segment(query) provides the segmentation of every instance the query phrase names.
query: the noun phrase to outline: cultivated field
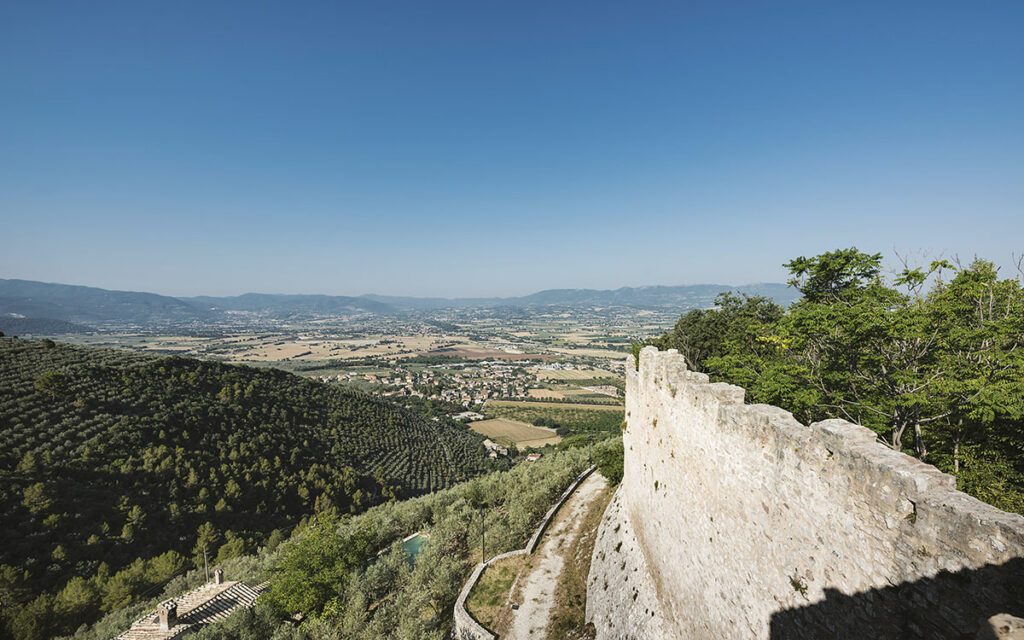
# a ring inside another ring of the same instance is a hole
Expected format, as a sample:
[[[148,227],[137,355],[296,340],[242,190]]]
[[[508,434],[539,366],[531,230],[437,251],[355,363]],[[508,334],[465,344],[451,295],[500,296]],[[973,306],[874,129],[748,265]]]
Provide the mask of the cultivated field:
[[[544,402],[492,401],[487,402],[484,408],[485,414],[510,421],[516,422],[551,426],[564,436],[580,433],[618,433],[624,417],[624,408],[619,405],[599,405]]]
[[[581,369],[551,370],[536,368],[528,370],[536,375],[538,379],[563,381],[589,379],[604,377],[619,377],[618,375],[602,369],[592,368]]]
[[[553,355],[517,353],[487,349],[481,349],[461,347],[452,347],[423,352],[419,355],[428,356],[451,356],[468,360],[499,360],[516,361],[529,359],[547,361],[556,359]]]
[[[566,395],[563,391],[558,391],[546,389],[529,389],[528,394],[531,398],[550,399],[565,399]]]
[[[623,413],[623,406],[615,404],[590,404],[547,402],[513,401],[494,400],[489,400],[486,404],[486,409],[517,408],[542,410],[549,409],[561,409],[585,411],[610,411],[619,413]]]
[[[500,418],[471,422],[470,426],[472,430],[488,437],[500,444],[507,446],[514,443],[518,448],[537,447],[542,447],[547,444],[557,444],[562,439],[553,429],[535,426],[522,422]]]
[[[606,349],[592,348],[553,348],[552,350],[558,353],[566,355],[587,356],[617,360],[623,360],[628,354],[624,351],[615,351]]]

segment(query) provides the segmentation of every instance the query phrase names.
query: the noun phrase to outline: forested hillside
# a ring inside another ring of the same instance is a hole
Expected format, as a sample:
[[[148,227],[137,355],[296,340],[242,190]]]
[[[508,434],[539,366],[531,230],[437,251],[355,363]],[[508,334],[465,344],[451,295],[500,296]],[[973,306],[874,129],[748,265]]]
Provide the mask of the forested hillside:
[[[48,336],[73,333],[85,333],[95,331],[91,327],[66,321],[49,318],[26,318],[0,314],[0,332],[10,336],[41,335]]]
[[[20,639],[70,631],[104,611],[118,608],[192,564],[202,564],[204,548],[212,562],[247,552],[276,529],[288,529],[306,513],[341,514],[360,511],[378,502],[447,487],[490,468],[479,438],[457,423],[431,420],[367,395],[313,382],[278,370],[241,367],[181,358],[152,358],[124,352],[71,346],[52,342],[0,338],[0,593],[6,625]]]
[[[993,263],[977,259],[967,266],[939,260],[921,268],[905,267],[890,280],[882,276],[881,254],[867,254],[852,248],[789,261],[790,283],[804,297],[786,310],[766,298],[722,294],[716,308],[685,313],[674,328],[655,342],[660,348],[677,348],[692,369],[706,372],[714,379],[744,386],[748,401],[783,406],[805,423],[832,417],[844,418],[872,428],[892,448],[904,451],[955,475],[960,489],[1000,508],[1024,514],[1024,289],[1018,277],[1001,277]]]
[[[225,575],[254,583],[270,579],[270,591],[252,611],[240,610],[224,623],[208,627],[195,636],[196,640],[276,639],[281,640],[441,640],[449,636],[454,601],[482,551],[481,528],[485,530],[487,557],[523,546],[547,510],[570,483],[590,464],[588,448],[567,448],[533,463],[522,463],[505,472],[494,473],[427,496],[377,506],[351,519],[320,517],[295,530],[288,541],[264,546],[258,553],[226,561]],[[76,633],[73,640],[106,640],[143,612],[144,604],[107,615],[93,627]],[[195,573],[168,586],[165,592],[146,603],[151,608],[161,598],[173,597],[204,580]],[[404,536],[418,532],[426,538],[413,563],[402,541]],[[603,449],[600,444],[594,447],[595,459]],[[621,468],[621,448],[616,457]]]
[[[80,286],[11,279],[0,279],[0,314],[16,314],[32,318],[47,318],[91,325],[111,323],[119,325],[157,325],[187,323],[209,319],[211,315],[209,311],[176,298],[143,292],[120,291]]]

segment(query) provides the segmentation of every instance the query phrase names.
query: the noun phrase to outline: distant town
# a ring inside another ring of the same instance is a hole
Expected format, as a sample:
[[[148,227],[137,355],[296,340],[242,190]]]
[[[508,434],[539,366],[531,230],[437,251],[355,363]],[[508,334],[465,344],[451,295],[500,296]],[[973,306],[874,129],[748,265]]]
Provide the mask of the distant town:
[[[380,395],[393,398],[412,397],[437,400],[469,407],[485,404],[489,400],[536,400],[544,398],[551,385],[543,383],[544,373],[552,371],[587,371],[604,375],[621,373],[622,364],[618,362],[608,363],[603,371],[567,363],[550,363],[538,364],[530,360],[512,361],[459,362],[441,365],[429,365],[418,370],[407,366],[395,366],[386,373],[344,373],[312,376],[324,383],[370,385]],[[610,384],[578,387],[584,391],[612,398],[621,397],[620,389]]]

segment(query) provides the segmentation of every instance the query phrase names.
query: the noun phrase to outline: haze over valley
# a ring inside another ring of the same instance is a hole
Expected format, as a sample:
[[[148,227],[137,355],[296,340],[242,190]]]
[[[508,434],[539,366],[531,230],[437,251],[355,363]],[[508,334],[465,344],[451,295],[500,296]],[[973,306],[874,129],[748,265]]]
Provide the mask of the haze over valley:
[[[1024,4],[1018,0],[830,3],[610,2],[152,2],[55,0],[0,5],[0,640],[652,640],[833,638],[1013,640],[1024,636]]]

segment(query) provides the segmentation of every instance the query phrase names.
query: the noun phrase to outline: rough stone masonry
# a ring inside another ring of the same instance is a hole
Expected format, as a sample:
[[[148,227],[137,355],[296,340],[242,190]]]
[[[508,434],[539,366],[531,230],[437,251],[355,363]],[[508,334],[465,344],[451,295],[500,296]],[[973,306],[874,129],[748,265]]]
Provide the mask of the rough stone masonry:
[[[1024,517],[1003,512],[956,490],[954,478],[879,443],[871,430],[839,419],[804,426],[779,407],[743,404],[743,388],[708,381],[706,375],[688,371],[679,353],[647,347],[640,354],[638,371],[627,365],[625,476],[601,523],[588,584],[587,619],[596,625],[599,638],[997,638],[988,619],[1000,613],[1024,617]]]

